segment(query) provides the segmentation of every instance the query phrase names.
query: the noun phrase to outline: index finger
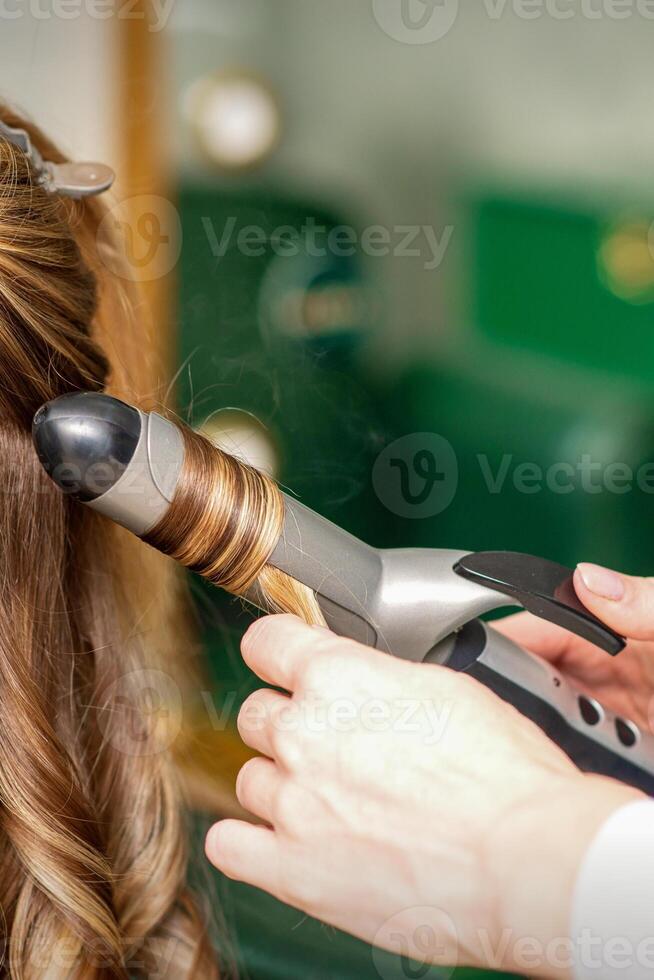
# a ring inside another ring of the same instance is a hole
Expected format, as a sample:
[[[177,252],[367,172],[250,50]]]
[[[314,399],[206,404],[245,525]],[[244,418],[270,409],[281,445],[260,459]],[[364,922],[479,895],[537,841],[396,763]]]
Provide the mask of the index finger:
[[[495,620],[488,624],[494,629],[528,650],[553,663],[569,652],[573,646],[583,642],[568,631],[561,627],[548,621],[543,620],[527,612],[521,612],[501,619]]]
[[[279,614],[260,618],[251,625],[244,635],[241,642],[241,650],[245,663],[264,681],[292,693],[297,687],[300,674],[308,662],[320,653],[320,638],[333,635],[324,627],[309,626],[297,617],[289,614]]]

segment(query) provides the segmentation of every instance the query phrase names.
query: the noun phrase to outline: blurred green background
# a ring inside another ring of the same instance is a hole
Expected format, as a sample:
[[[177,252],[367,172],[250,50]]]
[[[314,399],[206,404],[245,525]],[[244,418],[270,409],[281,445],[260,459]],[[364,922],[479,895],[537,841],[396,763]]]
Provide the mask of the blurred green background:
[[[521,18],[511,9],[496,19],[471,0],[434,6],[418,0],[382,3],[189,1],[172,24],[172,50],[180,132],[178,198],[183,243],[179,287],[179,387],[183,413],[219,442],[265,466],[298,498],[375,545],[522,550],[569,564],[585,559],[640,573],[652,572],[654,554],[648,531],[654,481],[654,249],[644,74],[636,69],[643,42],[636,20]],[[219,883],[241,970],[256,980],[446,976],[371,950],[302,917],[249,888]],[[216,690],[238,692],[234,710],[255,683],[238,658],[238,640],[248,617],[240,605],[193,582]],[[454,449],[456,490],[449,503],[436,496],[427,516],[410,502],[423,489],[416,454],[416,433],[442,435]],[[410,494],[402,496],[398,470],[374,469],[380,455],[393,442],[410,475]],[[456,20],[438,39],[417,40],[418,24],[448,13]],[[606,54],[619,48],[631,67],[626,73]]]

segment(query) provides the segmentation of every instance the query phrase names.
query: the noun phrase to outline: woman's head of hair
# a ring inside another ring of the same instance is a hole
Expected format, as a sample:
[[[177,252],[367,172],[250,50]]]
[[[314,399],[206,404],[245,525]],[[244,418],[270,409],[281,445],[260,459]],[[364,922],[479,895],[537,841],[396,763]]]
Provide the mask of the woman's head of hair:
[[[33,414],[42,402],[53,395],[76,389],[100,389],[106,384],[109,368],[107,358],[91,336],[98,305],[98,283],[89,259],[82,251],[91,244],[98,205],[78,202],[45,190],[34,178],[28,158],[22,150],[7,140],[0,140],[0,351],[2,359],[2,374],[0,378],[0,410],[3,423],[11,421],[27,429]],[[33,139],[52,158],[59,161],[62,157],[32,128]],[[0,106],[0,116],[10,123],[23,123]]]
[[[151,585],[133,588],[135,553],[122,533],[61,495],[41,470],[30,441],[32,415],[43,402],[68,391],[109,389],[136,397],[141,380],[128,378],[139,344],[134,344],[123,290],[98,261],[96,238],[104,211],[99,201],[73,201],[49,192],[35,180],[27,157],[18,147],[0,137],[0,681],[0,938],[5,944],[0,974],[26,980],[37,978],[87,980],[157,975],[170,978],[212,977],[215,968],[203,925],[185,883],[187,858],[180,796],[165,746],[152,743],[143,727],[142,702],[161,696],[153,639],[147,629],[148,611],[162,585],[150,565]],[[61,161],[61,155],[36,129],[0,105],[0,118],[10,126],[27,128],[34,144],[46,160]]]

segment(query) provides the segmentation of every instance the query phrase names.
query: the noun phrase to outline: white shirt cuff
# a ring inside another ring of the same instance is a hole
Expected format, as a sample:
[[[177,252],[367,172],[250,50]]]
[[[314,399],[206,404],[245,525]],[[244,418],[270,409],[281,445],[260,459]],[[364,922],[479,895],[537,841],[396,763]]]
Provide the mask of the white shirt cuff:
[[[628,804],[617,811],[603,825],[587,851],[575,888],[571,928],[576,980],[651,980],[654,975],[654,800],[644,800]]]

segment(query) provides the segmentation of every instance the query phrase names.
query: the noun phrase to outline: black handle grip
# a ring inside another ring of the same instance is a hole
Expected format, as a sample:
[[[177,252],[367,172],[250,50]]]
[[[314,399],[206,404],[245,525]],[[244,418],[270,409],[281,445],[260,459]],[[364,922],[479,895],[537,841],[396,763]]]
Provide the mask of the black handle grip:
[[[504,700],[510,703],[539,726],[549,738],[557,744],[581,770],[610,777],[654,796],[654,776],[568,725],[565,720],[552,706],[481,663],[477,662],[466,671]]]
[[[527,610],[539,617],[554,623],[580,636],[612,655],[618,654],[625,646],[624,638],[609,628],[587,610],[579,600],[574,589],[571,569],[557,563],[538,557],[512,552],[480,552],[469,554],[455,564],[454,571],[461,576],[512,597]]]
[[[582,771],[608,776],[654,796],[654,775],[636,763],[630,761],[571,725],[555,705],[546,700],[546,693],[542,698],[495,670],[479,659],[487,647],[488,639],[486,627],[478,620],[473,620],[458,631],[454,645],[445,660],[438,654],[438,647],[426,658],[428,662],[434,662],[472,676],[503,700],[508,702],[542,729],[545,734],[561,748]]]

